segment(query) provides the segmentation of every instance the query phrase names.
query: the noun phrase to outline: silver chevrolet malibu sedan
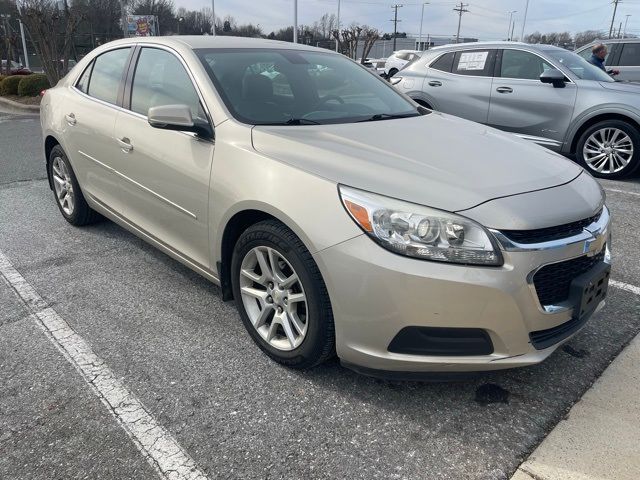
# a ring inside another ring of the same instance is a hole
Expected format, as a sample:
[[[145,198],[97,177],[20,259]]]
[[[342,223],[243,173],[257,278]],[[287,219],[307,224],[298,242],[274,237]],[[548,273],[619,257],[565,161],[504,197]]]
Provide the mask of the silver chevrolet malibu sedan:
[[[583,168],[552,152],[495,129],[423,108],[359,65],[339,54],[306,46],[262,40],[204,36],[121,40],[101,46],[83,59],[56,87],[45,92],[41,116],[48,179],[63,218],[80,227],[104,215],[220,286],[223,299],[235,301],[248,334],[269,357],[289,367],[308,368],[337,355],[345,366],[366,374],[413,378],[431,372],[477,371],[538,364],[575,333],[603,303],[608,284],[610,219],[602,188]]]

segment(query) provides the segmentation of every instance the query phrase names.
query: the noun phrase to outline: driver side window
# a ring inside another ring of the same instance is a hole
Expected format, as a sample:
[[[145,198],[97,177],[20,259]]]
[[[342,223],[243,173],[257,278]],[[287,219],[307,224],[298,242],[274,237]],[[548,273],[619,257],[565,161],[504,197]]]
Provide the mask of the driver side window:
[[[132,87],[130,109],[135,112],[146,116],[150,107],[181,104],[190,107],[192,116],[196,118],[206,119],[200,100],[189,76],[180,61],[170,52],[160,49],[144,47],[141,51],[136,66]]]

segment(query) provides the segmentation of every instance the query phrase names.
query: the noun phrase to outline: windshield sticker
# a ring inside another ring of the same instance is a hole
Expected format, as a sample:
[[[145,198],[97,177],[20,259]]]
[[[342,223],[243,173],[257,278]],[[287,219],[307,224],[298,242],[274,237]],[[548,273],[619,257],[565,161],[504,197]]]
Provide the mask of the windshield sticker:
[[[466,52],[461,54],[458,65],[457,70],[484,70],[486,62],[488,56],[488,52]]]

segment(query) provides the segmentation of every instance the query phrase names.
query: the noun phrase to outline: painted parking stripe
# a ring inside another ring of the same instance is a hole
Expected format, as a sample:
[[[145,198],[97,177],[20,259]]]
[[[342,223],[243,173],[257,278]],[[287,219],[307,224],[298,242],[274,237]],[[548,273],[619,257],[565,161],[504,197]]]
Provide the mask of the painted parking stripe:
[[[605,188],[605,191],[609,191],[610,192],[626,194],[636,196],[640,196],[640,194],[639,192],[635,192],[624,190],[608,188]]]
[[[194,461],[163,426],[153,417],[139,399],[120,382],[104,361],[93,352],[89,344],[69,326],[67,322],[57,314],[13,266],[5,255],[0,250],[0,275],[11,288],[15,291],[49,339],[76,369],[120,425],[127,433],[140,452],[154,468],[161,478],[172,480],[207,480],[206,476],[197,466]]]
[[[618,281],[612,280],[610,280],[609,283],[611,286],[639,295],[640,295],[640,287],[635,286],[633,285]]]

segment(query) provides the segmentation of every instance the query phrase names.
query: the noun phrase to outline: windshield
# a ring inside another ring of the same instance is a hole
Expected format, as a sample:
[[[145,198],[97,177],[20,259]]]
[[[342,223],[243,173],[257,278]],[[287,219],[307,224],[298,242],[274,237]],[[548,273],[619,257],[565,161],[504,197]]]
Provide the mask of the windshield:
[[[559,50],[548,50],[546,53],[569,69],[579,78],[585,80],[594,80],[604,82],[615,82],[609,75],[580,56],[572,52]]]
[[[242,122],[252,124],[301,125],[314,124],[347,123],[420,115],[417,109],[389,85],[347,58],[337,54],[308,51],[273,49],[250,50],[246,49],[198,49],[196,52],[231,113]]]

